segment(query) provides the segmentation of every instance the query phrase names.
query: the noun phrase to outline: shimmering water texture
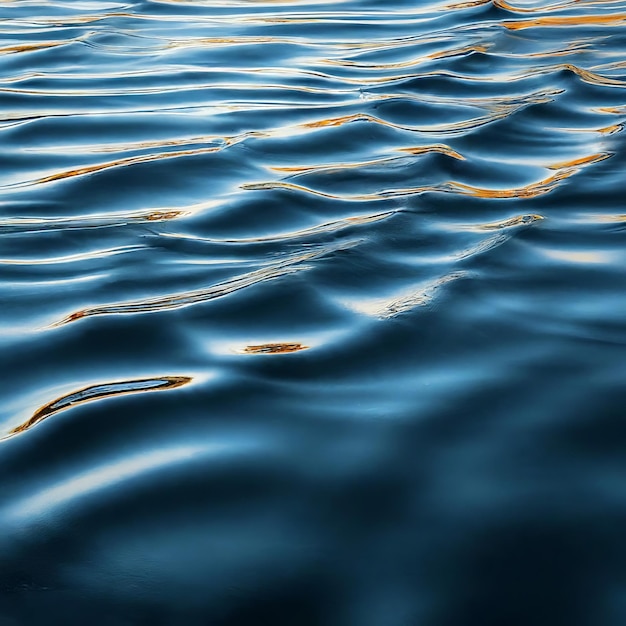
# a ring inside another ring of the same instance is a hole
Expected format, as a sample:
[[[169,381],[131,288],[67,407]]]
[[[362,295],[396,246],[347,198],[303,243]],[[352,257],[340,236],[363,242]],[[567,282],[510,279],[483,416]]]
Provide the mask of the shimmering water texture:
[[[372,0],[0,0],[0,626],[624,626],[626,622],[626,320],[626,3],[603,0],[376,1]]]

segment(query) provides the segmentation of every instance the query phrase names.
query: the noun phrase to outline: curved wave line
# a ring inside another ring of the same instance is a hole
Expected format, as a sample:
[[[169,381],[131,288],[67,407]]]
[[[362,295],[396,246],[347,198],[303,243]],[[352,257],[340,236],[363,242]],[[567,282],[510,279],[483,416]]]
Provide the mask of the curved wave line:
[[[589,6],[595,6],[601,4],[615,4],[615,0],[567,0],[563,2],[536,7],[532,7],[528,8],[524,7],[520,7],[512,5],[505,0],[492,0],[494,6],[511,12],[528,14],[555,11],[571,7],[579,8]]]
[[[232,239],[216,239],[210,240],[217,243],[240,244],[250,244],[259,243],[282,242],[289,241],[314,235],[330,233],[337,233],[350,227],[382,221],[396,214],[396,211],[388,211],[370,215],[349,217],[334,221],[303,229],[280,234],[257,237]]]
[[[519,30],[537,27],[559,27],[582,26],[586,25],[593,26],[620,26],[626,23],[626,13],[602,15],[604,14],[581,16],[546,16],[527,20],[505,21],[501,25],[510,30]]]
[[[333,194],[282,181],[243,184],[241,188],[247,190],[265,190],[280,189],[304,193],[336,200],[353,201],[376,201],[395,197],[415,195],[427,192],[438,192],[455,193],[489,199],[532,198],[549,193],[563,180],[577,172],[580,168],[570,168],[559,170],[548,178],[519,188],[497,189],[482,188],[455,181],[449,181],[444,183],[414,187],[388,189],[369,194],[357,195],[345,195]]]
[[[92,401],[125,394],[152,391],[158,391],[180,387],[192,381],[192,377],[184,376],[163,376],[164,377],[128,380],[117,382],[104,383],[85,387],[60,397],[48,403],[36,410],[28,420],[12,429],[2,439],[24,432],[55,413]]]
[[[118,247],[99,250],[63,256],[43,258],[14,259],[0,258],[0,265],[23,265],[27,266],[38,265],[53,265],[69,263],[73,263],[90,259],[99,259],[134,251],[145,248],[141,245],[128,245]]]
[[[380,71],[405,68],[414,67],[426,61],[465,55],[470,53],[477,52],[486,53],[491,46],[490,44],[483,43],[460,47],[456,47],[420,56],[404,61],[389,63],[359,63],[355,61],[328,59],[322,59],[320,62],[331,65],[360,69]],[[437,38],[432,41],[439,41]]]
[[[38,42],[34,43],[14,45],[0,47],[0,55],[24,53],[61,46],[71,43],[73,40],[66,41],[62,40],[60,41]]]
[[[0,218],[0,236],[4,230],[12,233],[19,232],[24,233],[51,230],[67,230],[91,228],[103,228],[121,226],[131,223],[141,223],[174,220],[181,217],[190,215],[201,210],[211,208],[217,205],[217,201],[212,200],[183,208],[156,208],[133,212],[91,215],[75,217],[55,217],[51,218],[35,217]]]
[[[608,87],[626,87],[626,81],[605,77],[585,69],[579,67],[573,64],[566,63],[538,69],[534,69],[532,72],[523,74],[526,76],[533,76],[565,70],[570,71],[577,75],[582,81],[591,84]]]
[[[609,152],[603,152],[582,157],[575,159],[557,163],[547,166],[550,169],[555,170],[571,168],[579,168],[599,162],[613,156],[613,153]]]
[[[526,103],[514,105],[500,105],[494,108],[495,110],[480,116],[447,124],[435,124],[429,127],[415,127],[396,124],[366,113],[360,113],[332,118],[327,118],[301,124],[294,128],[315,129],[331,127],[336,127],[355,122],[367,122],[403,131],[427,134],[457,134],[463,131],[477,128],[508,117],[528,104]],[[274,133],[270,130],[268,136]]]
[[[461,194],[490,199],[532,198],[549,193],[558,186],[561,181],[569,177],[579,170],[576,168],[558,170],[554,175],[545,179],[520,188],[500,189],[489,189],[477,187],[458,182],[450,182],[446,185],[451,189]]]
[[[544,216],[537,214],[523,214],[492,222],[469,224],[455,224],[450,228],[453,230],[460,230],[477,232],[490,231],[498,231],[513,228],[528,226],[538,221],[546,219]]]
[[[201,148],[137,156],[124,158],[104,163],[67,170],[33,180],[6,185],[2,188],[17,188],[40,185],[76,177],[82,177],[106,170],[162,160],[212,153],[222,150],[224,146],[214,146],[207,148]]]
[[[391,297],[379,298],[372,300],[344,301],[343,304],[354,311],[382,319],[387,319],[408,312],[417,307],[427,305],[432,301],[443,286],[469,275],[466,271],[456,271],[424,284],[418,288],[413,288]]]
[[[389,164],[407,158],[406,156],[395,156],[350,163],[334,163],[315,165],[293,166],[266,166],[273,171],[295,175],[306,174],[314,172],[318,172],[340,171],[350,169],[357,169]],[[459,160],[466,160],[466,158],[448,146],[444,145],[434,145],[430,146],[423,146],[400,148],[396,148],[393,150],[412,155],[417,155],[433,153],[443,154]]]
[[[239,275],[225,281],[201,289],[150,298],[101,305],[82,309],[74,312],[46,328],[54,328],[92,316],[115,314],[138,314],[176,309],[213,300],[254,285],[313,268],[303,262],[316,259],[333,251],[347,248],[356,242],[349,242],[341,245],[327,246],[313,251],[292,256],[268,266],[254,271]]]

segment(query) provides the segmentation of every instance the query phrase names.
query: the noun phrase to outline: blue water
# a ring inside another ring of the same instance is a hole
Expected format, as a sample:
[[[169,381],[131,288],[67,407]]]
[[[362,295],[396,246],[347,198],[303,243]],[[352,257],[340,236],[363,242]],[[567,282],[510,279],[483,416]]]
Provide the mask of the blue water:
[[[626,3],[597,0],[430,2],[395,0],[205,0],[83,1],[3,0],[0,14],[0,626],[623,626],[626,622],[626,176]]]

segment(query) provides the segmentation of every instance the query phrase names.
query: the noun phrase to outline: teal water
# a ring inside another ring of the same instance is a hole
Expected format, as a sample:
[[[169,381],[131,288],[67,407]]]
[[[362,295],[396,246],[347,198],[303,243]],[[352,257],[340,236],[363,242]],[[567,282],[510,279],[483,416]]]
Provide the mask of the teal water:
[[[258,0],[73,1],[3,0],[0,11],[0,626],[78,625],[343,626],[622,626],[626,621],[626,543],[623,536],[626,466],[626,230],[624,125],[626,118],[626,3],[599,0],[446,2]]]

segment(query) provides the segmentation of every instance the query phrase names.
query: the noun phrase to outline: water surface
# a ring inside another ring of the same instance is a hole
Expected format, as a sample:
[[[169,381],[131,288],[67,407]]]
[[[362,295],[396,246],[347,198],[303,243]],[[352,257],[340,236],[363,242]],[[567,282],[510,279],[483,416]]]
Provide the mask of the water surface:
[[[0,624],[363,626],[620,626],[625,623],[626,397],[626,209],[624,201],[626,94],[626,3],[601,0],[426,2],[354,0],[205,0],[83,1],[3,0],[0,11]]]

